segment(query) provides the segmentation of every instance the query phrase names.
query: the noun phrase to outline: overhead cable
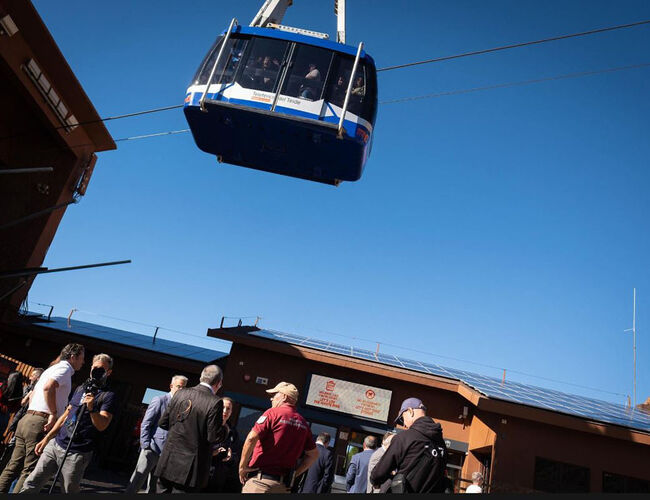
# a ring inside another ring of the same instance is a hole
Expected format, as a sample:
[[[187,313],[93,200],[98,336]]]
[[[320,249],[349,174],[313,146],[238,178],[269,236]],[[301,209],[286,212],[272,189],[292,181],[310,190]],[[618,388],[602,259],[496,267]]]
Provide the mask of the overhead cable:
[[[114,142],[121,142],[125,141],[142,139],[160,136],[177,134],[189,132],[191,129],[182,129],[178,130],[147,134],[143,135],[115,139]]]
[[[638,22],[597,29],[584,32],[569,34],[542,39],[475,51],[458,54],[420,61],[381,68],[376,71],[380,72],[389,71],[414,66],[478,55],[543,43],[565,39],[590,35],[610,31],[634,27],[642,25],[650,24],[650,19]],[[80,122],[79,125],[83,125],[111,121],[164,111],[181,108],[185,105],[183,104],[167,106],[141,111]],[[0,141],[17,137],[17,135],[0,138]],[[70,126],[66,125],[57,127],[55,129],[62,129]]]
[[[650,20],[639,21],[639,22],[597,29],[583,32],[564,35],[526,42],[502,46],[486,49],[447,56],[420,61],[398,65],[391,66],[377,69],[377,72],[389,71],[413,66],[439,62],[466,57],[484,54],[543,43],[595,34],[610,31],[650,24]]]
[[[510,82],[486,86],[455,90],[409,97],[392,99],[378,102],[381,105],[392,104],[417,100],[464,94],[475,92],[526,85],[551,81],[589,76],[598,74],[609,73],[632,69],[636,69],[650,66],[650,63],[639,63],[641,64],[610,68],[600,70],[588,71],[559,75],[522,81]],[[115,142],[121,142],[161,136],[177,134],[189,132],[190,128],[177,130],[120,138],[115,140]]]
[[[632,69],[642,68],[650,66],[650,63],[642,63],[640,64],[590,71],[580,72],[528,80],[498,84],[487,86],[456,90],[410,97],[398,98],[389,100],[381,101],[380,104],[384,105],[424,99],[463,94],[482,91],[519,86],[558,80],[582,77],[605,73],[609,73]]]

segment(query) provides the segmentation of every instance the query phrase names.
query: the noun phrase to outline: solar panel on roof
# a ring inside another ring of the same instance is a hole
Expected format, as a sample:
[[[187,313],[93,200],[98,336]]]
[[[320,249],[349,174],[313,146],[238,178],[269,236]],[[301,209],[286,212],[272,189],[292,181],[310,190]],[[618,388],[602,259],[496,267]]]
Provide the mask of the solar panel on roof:
[[[203,362],[209,362],[224,357],[227,353],[164,339],[159,337],[153,343],[153,337],[133,332],[126,331],[76,320],[71,321],[69,328],[67,318],[54,317],[48,322],[38,322],[39,326],[56,330],[68,332],[96,339],[103,340],[151,351]]]
[[[417,361],[382,353],[376,354],[371,351],[333,343],[318,343],[309,338],[312,348],[363,359],[373,360],[380,363],[444,377],[459,380],[488,397],[576,416],[593,420],[623,426],[650,432],[650,415],[642,411],[626,409],[624,406],[593,399],[511,381],[503,383],[500,379],[452,368],[448,368],[435,364]],[[255,336],[299,345],[308,338],[290,334],[283,334],[266,330],[261,330],[249,333]]]

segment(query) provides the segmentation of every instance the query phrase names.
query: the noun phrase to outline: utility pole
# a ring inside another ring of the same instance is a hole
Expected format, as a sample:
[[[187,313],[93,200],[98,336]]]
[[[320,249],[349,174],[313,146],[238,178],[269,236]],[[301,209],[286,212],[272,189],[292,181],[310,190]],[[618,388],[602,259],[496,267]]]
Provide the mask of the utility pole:
[[[636,287],[633,290],[633,323],[632,328],[624,331],[632,331],[633,335],[633,403],[632,408],[636,408],[636,321],[635,323],[636,315]]]

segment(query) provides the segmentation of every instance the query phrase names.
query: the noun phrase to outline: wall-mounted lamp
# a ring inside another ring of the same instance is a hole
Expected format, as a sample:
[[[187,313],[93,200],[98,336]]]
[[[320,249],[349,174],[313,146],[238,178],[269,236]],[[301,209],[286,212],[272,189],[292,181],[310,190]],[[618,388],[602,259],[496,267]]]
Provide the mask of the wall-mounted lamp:
[[[1,30],[9,36],[13,36],[14,34],[18,32],[18,29],[12,18],[8,15],[4,15],[0,20],[0,26]]]
[[[30,59],[23,68],[27,74],[34,83],[54,112],[69,132],[78,126],[78,121],[74,115],[70,114],[68,109],[53,88],[48,79],[47,79],[34,59]]]

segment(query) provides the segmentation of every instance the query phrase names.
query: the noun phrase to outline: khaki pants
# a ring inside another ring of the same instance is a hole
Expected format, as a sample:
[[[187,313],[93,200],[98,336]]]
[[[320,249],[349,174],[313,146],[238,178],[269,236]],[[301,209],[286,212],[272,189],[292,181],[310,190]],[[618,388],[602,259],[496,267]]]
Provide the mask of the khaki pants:
[[[289,489],[281,482],[265,478],[263,479],[256,477],[252,477],[247,480],[242,489],[242,493],[290,493]]]
[[[47,421],[46,417],[41,416],[28,413],[19,421],[16,432],[16,443],[11,458],[9,462],[0,476],[0,493],[7,493],[13,480],[19,478],[14,488],[14,492],[18,493],[21,489],[25,480],[35,467],[38,459],[34,451],[35,446],[45,435],[43,428]]]

